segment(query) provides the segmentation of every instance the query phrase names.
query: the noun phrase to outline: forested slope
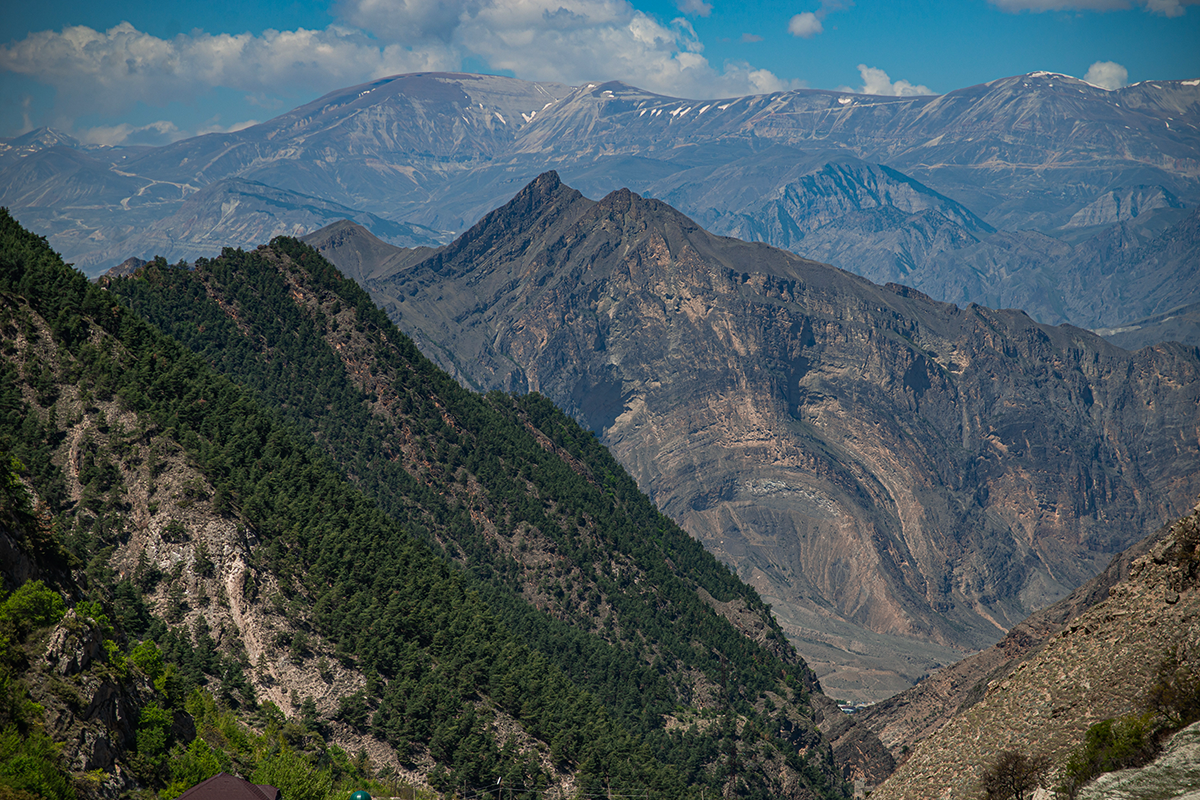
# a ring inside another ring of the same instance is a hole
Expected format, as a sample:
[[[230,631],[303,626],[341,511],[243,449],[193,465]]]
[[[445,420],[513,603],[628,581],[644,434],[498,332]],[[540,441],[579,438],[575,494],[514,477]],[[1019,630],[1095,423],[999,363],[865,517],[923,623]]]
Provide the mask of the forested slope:
[[[59,559],[76,567],[56,585],[76,606],[84,596],[114,621],[114,658],[155,638],[177,673],[218,695],[216,712],[259,713],[256,731],[270,730],[259,700],[269,695],[311,734],[337,738],[441,791],[503,784],[527,792],[584,793],[619,789],[665,797],[698,795],[705,786],[744,796],[840,796],[844,790],[807,702],[814,685],[759,599],[653,508],[595,440],[539,397],[472,396],[430,365],[357,288],[306,247],[285,239],[251,253],[232,251],[191,271],[156,263],[105,291],[86,282],[4,214],[0,236],[0,286],[6,305],[3,446],[28,465],[23,474],[42,502]],[[125,784],[162,788],[172,776],[160,769],[127,769]],[[118,296],[184,341],[168,338],[116,302]],[[171,728],[175,747],[195,742],[195,722]],[[18,545],[32,571],[49,570],[26,543]],[[176,714],[197,720],[176,691]],[[137,755],[136,741],[114,759]]]

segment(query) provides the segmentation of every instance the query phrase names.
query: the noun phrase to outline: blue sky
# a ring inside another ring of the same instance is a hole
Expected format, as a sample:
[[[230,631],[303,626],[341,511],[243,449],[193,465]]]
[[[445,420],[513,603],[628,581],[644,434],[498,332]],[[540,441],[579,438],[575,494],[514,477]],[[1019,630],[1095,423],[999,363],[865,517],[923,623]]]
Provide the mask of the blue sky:
[[[1200,0],[816,0],[812,2],[729,2],[709,0],[354,0],[183,3],[178,0],[49,0],[6,4],[0,15],[0,136],[11,136],[48,124],[98,144],[158,144],[209,131],[234,129],[267,119],[333,89],[400,72],[431,70],[480,71],[570,84],[617,78],[660,93],[696,98],[735,95],[803,87],[889,93],[939,93],[1033,70],[1061,72],[1112,88],[1141,80],[1200,79]]]

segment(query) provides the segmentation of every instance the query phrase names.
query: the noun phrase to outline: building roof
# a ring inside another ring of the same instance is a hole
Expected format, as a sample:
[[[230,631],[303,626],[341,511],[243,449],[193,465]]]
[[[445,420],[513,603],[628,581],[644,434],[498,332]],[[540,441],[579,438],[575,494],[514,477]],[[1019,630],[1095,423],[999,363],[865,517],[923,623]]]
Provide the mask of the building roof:
[[[222,772],[184,792],[177,800],[282,800],[280,791],[275,787],[267,785],[256,785],[227,773]]]

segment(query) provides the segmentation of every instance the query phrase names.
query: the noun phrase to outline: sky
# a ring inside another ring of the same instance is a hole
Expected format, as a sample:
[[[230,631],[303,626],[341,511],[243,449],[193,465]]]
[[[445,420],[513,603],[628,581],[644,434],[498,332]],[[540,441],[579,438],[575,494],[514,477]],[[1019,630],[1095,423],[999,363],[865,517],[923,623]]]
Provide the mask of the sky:
[[[798,88],[835,89],[876,94],[937,94],[1039,69],[1068,74],[1110,89],[1145,80],[1200,79],[1200,0],[801,0],[797,2],[710,0],[248,0],[25,0],[0,7],[0,137],[11,137],[48,125],[95,145],[163,144],[200,133],[236,130],[272,118],[329,91],[389,75],[425,70],[479,72],[578,85],[590,81],[620,80],[659,93],[699,100]]]

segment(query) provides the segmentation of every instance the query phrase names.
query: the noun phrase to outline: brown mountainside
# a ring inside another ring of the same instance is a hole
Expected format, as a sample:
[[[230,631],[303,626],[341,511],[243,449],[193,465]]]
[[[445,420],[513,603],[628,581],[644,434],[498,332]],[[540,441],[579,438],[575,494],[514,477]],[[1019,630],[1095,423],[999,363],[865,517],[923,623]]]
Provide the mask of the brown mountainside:
[[[1111,588],[1129,578],[1135,560],[1147,554],[1164,535],[1165,527],[1115,556],[1103,572],[1088,581],[1065,598],[1033,614],[1016,626],[1000,641],[991,647],[938,671],[912,688],[859,711],[854,719],[878,734],[890,751],[902,759],[922,742],[983,699],[990,684],[1008,676],[1041,651],[1048,641],[1079,617],[1107,599]]]
[[[1144,712],[1150,704],[1149,689],[1158,679],[1159,668],[1169,659],[1194,672],[1200,650],[1200,595],[1198,591],[1196,543],[1200,540],[1200,504],[1192,514],[1158,530],[1115,569],[1128,572],[1105,590],[1101,582],[1090,588],[1102,592],[1097,602],[1076,614],[1040,647],[1001,673],[987,676],[980,699],[916,747],[914,754],[871,796],[875,800],[979,797],[979,778],[998,752],[1012,749],[1049,756],[1054,766],[1050,783],[1055,783],[1070,751],[1082,744],[1088,727],[1102,720]],[[1181,788],[1195,788],[1195,783],[1177,770],[1175,783],[1160,780],[1156,790],[1125,794],[1094,787],[1084,797],[1182,797]]]
[[[1166,344],[1131,354],[1077,328],[1040,326],[1022,312],[953,307],[898,285],[883,286],[770,247],[711,235],[668,206],[623,190],[592,202],[547,173],[453,243],[426,256],[396,248],[386,269],[378,262],[353,269],[392,318],[443,366],[474,387],[540,391],[596,431],[659,506],[758,589],[831,694],[877,700],[907,686],[932,667],[993,643],[1031,612],[1064,596],[1104,567],[1112,556],[1188,505],[1200,489],[1200,359],[1195,349]],[[340,248],[317,233],[308,238],[337,264]]]

